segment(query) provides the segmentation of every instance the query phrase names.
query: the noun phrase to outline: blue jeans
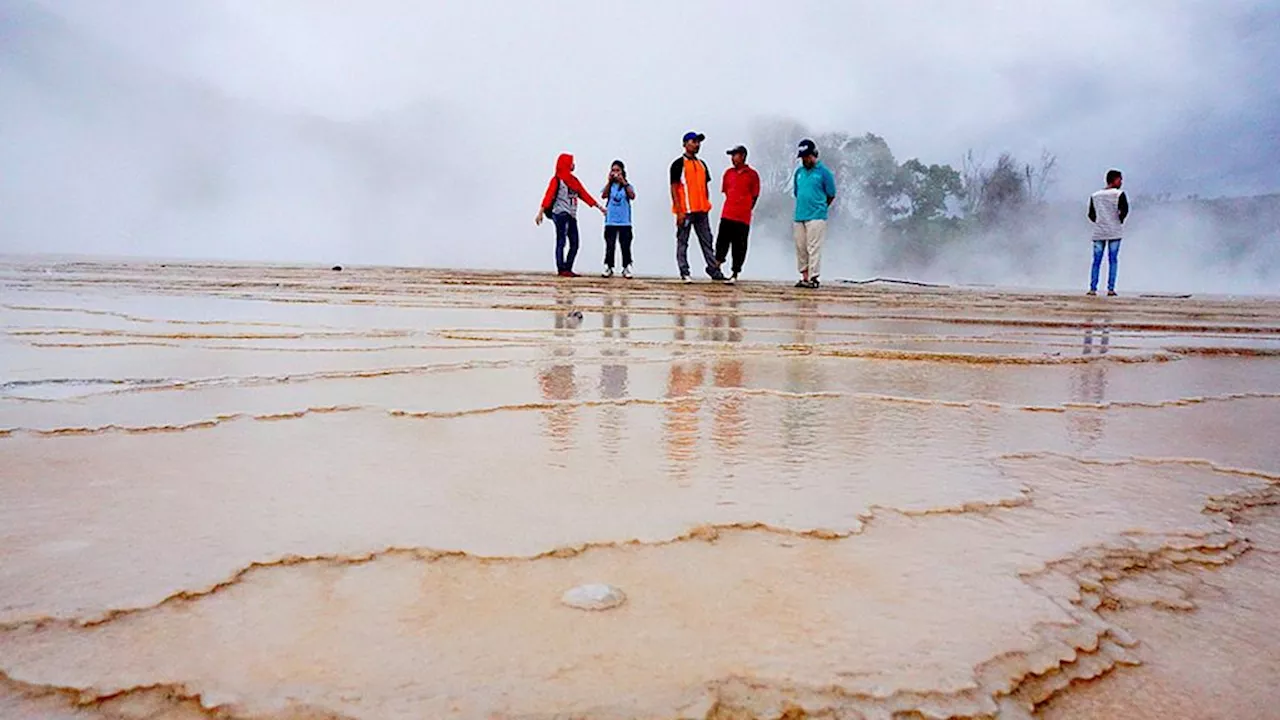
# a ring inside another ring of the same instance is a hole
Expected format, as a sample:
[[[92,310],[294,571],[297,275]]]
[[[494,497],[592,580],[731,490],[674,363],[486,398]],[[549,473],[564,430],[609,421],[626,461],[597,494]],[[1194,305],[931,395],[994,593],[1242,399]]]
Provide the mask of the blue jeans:
[[[1098,284],[1101,264],[1104,250],[1108,253],[1108,291],[1114,291],[1118,266],[1118,256],[1122,239],[1111,239],[1109,240],[1093,240],[1093,256],[1091,272],[1090,291],[1096,292]]]
[[[556,263],[558,272],[572,271],[579,248],[579,236],[576,218],[568,213],[561,212],[553,215],[556,231]],[[568,241],[568,253],[566,258],[564,250],[566,241]]]

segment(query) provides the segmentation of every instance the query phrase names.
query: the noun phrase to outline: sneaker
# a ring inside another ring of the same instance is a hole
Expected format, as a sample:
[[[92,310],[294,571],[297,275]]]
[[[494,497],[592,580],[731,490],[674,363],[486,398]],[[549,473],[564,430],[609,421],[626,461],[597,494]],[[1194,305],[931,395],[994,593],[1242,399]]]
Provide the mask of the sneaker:
[[[690,275],[681,275],[682,282],[686,284],[692,284],[693,280]]]
[[[604,278],[610,278],[614,276],[614,271],[612,267],[606,267],[603,271],[601,275]]]
[[[734,273],[728,277],[724,280],[725,284],[732,285],[736,284],[738,278],[738,274]]]
[[[818,276],[813,276],[809,282],[808,287],[812,289],[816,289],[820,287],[820,282]]]
[[[558,276],[563,278],[572,277],[574,276],[570,271],[562,270],[558,272]]]
[[[566,272],[566,277],[575,278],[580,277],[580,274],[577,273],[571,270],[567,271]]]
[[[630,265],[628,265],[623,268],[622,277],[630,280],[633,276],[632,270]]]
[[[801,279],[793,286],[798,289],[805,288],[809,288],[809,280]]]
[[[1097,296],[1097,291],[1095,290],[1090,290],[1085,294],[1088,296]]]
[[[1112,290],[1108,290],[1107,295],[1110,297],[1115,297],[1119,294],[1116,291]]]

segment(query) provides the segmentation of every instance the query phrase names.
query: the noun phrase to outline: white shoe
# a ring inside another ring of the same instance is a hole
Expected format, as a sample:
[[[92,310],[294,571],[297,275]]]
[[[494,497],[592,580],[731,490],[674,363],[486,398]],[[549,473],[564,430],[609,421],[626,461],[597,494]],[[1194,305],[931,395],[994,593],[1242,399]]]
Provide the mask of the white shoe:
[[[736,284],[738,278],[738,274],[734,273],[725,279],[725,284],[732,285]]]
[[[601,275],[604,278],[610,278],[614,276],[614,271],[612,267],[606,267]]]
[[[628,265],[623,268],[622,277],[630,280],[633,276],[632,270],[630,265]]]
[[[686,284],[692,284],[694,279],[689,275],[682,275],[681,277],[682,281]]]

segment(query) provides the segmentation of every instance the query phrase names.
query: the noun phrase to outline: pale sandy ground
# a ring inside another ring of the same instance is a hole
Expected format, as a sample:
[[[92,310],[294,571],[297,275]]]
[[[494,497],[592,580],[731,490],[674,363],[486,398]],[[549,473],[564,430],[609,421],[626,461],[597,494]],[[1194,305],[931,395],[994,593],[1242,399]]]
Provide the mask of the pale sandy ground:
[[[830,718],[951,717],[1280,718],[1280,320],[1280,300],[1237,298],[1107,298],[978,290],[836,285],[814,293],[771,284],[723,286],[376,268],[107,264],[8,259],[0,278],[0,718]],[[594,581],[622,588],[626,604],[592,613],[559,604],[565,590]]]

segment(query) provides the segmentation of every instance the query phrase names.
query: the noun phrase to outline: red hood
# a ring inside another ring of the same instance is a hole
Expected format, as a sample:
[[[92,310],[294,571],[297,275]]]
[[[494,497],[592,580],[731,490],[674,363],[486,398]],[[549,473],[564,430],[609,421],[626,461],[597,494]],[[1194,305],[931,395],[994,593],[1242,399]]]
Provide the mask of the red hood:
[[[544,211],[552,207],[555,199],[559,183],[562,183],[577,194],[580,198],[592,207],[599,207],[599,203],[581,184],[579,180],[573,175],[571,169],[574,163],[574,155],[567,153],[563,153],[557,159],[555,176],[550,180],[542,202],[542,207]]]
[[[574,162],[574,155],[567,153],[563,153],[557,158],[555,176],[561,180],[566,181],[572,176],[572,169]]]

